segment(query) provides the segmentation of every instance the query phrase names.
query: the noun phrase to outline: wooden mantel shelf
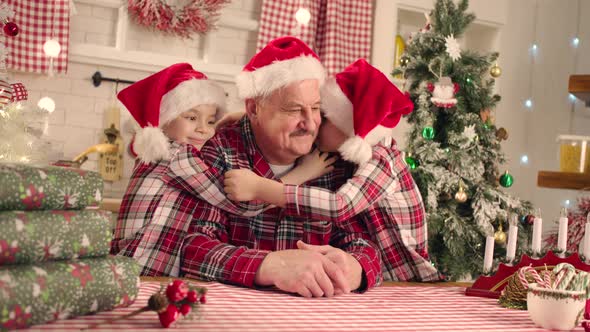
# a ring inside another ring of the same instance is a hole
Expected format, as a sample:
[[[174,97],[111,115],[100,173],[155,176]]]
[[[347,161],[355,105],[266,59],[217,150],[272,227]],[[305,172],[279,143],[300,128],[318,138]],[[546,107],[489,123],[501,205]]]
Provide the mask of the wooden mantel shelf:
[[[544,171],[539,171],[537,179],[537,186],[541,187],[550,188],[566,189],[581,190],[590,190],[590,173],[568,173],[564,172]]]
[[[590,108],[590,75],[570,75],[568,88],[569,92],[576,96],[579,99],[585,102],[586,106]]]

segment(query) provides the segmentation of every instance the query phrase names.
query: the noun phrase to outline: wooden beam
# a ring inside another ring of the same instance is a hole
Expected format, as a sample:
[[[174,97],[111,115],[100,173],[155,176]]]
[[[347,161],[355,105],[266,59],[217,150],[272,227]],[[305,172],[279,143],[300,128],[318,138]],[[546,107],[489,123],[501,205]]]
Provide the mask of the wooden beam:
[[[568,91],[581,100],[584,101],[587,107],[590,107],[590,75],[570,75],[568,87]]]
[[[550,188],[566,189],[583,190],[590,190],[590,173],[569,173],[563,172],[543,171],[539,171],[537,179],[537,186],[541,187]]]

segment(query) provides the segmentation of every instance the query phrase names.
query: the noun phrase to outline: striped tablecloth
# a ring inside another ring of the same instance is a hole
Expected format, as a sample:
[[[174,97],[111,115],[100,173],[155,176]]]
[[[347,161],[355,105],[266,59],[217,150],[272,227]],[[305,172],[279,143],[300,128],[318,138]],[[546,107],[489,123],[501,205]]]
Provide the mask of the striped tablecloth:
[[[330,298],[307,299],[273,291],[260,291],[235,287],[216,283],[207,283],[207,303],[203,308],[201,316],[192,321],[182,321],[171,331],[351,331],[539,331],[529,318],[527,312],[501,308],[494,299],[464,296],[464,288],[423,286],[413,287],[380,287],[363,294],[351,294]],[[130,307],[83,317],[33,327],[28,331],[69,331],[84,328],[91,323],[124,314],[145,305],[149,296],[160,288],[160,282],[142,282],[138,300]],[[148,312],[120,322],[115,325],[102,325],[91,331],[162,331],[155,312]],[[576,331],[584,331],[580,326]]]

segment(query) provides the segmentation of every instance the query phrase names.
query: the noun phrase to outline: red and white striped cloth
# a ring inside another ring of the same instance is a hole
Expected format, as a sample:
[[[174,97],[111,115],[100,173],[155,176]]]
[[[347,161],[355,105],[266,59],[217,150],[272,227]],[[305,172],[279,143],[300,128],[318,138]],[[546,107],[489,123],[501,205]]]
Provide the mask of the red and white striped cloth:
[[[19,71],[41,73],[48,73],[50,60],[43,50],[44,43],[52,37],[61,44],[61,52],[53,61],[53,72],[58,73],[65,73],[67,69],[68,58],[69,24],[70,17],[69,0],[5,0],[4,2],[12,7],[15,13],[11,20],[19,26],[19,34],[14,37],[5,37],[5,43],[9,52],[6,63],[8,69]]]
[[[273,291],[262,291],[236,287],[217,283],[205,284],[208,289],[207,304],[202,307],[202,314],[192,321],[184,320],[177,324],[174,331],[327,331],[515,331],[540,331],[529,318],[527,311],[507,309],[500,307],[495,299],[465,296],[464,288],[423,286],[417,287],[379,287],[362,294],[351,294],[329,298],[307,299]],[[149,296],[160,289],[160,282],[143,282],[136,302],[130,307],[83,317],[33,327],[28,331],[68,331],[81,329],[95,322],[123,315],[146,305]],[[148,312],[119,322],[115,325],[102,325],[91,331],[162,331],[155,312]],[[580,326],[576,331],[584,331]]]
[[[372,0],[318,0],[310,1],[288,0],[264,0],[262,7],[257,47],[260,51],[267,43],[276,38],[287,35],[293,35],[303,40],[317,53],[329,74],[337,73],[356,60],[362,58],[368,59],[370,55],[371,39]],[[312,15],[308,25],[302,26],[295,20],[295,14],[300,7],[307,8]]]

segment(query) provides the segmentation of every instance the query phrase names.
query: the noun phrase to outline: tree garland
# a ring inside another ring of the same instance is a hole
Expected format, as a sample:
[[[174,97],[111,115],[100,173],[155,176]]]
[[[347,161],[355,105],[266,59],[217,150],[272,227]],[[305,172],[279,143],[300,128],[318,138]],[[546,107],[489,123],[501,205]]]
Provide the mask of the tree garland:
[[[219,10],[231,0],[197,0],[185,1],[185,6],[172,6],[164,0],[128,0],[128,11],[138,24],[183,37],[188,39],[195,32],[203,34],[212,29],[219,15]]]

